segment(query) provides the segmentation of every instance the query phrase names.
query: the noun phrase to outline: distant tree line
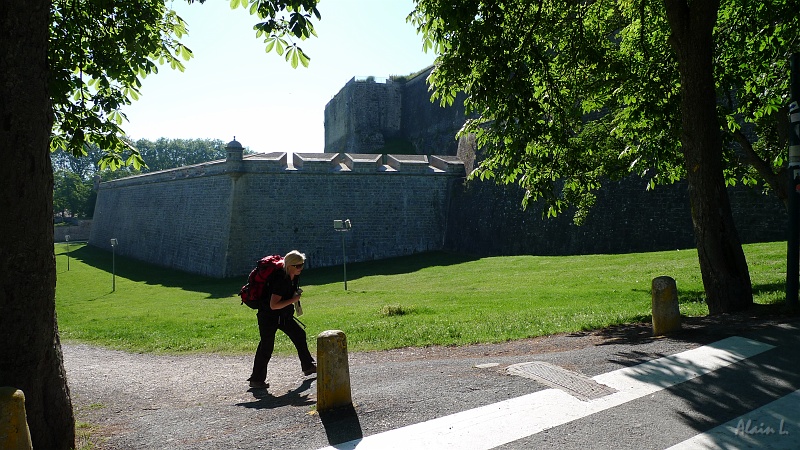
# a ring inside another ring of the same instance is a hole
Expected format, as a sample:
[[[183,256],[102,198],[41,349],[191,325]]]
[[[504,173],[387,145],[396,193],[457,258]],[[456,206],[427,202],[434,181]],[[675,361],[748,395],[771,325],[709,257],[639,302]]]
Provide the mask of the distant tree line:
[[[100,168],[100,161],[104,151],[93,145],[85,147],[85,156],[77,157],[62,148],[53,152],[51,158],[54,175],[53,210],[55,220],[62,220],[78,218],[89,218],[93,216],[96,194],[94,186],[96,176],[103,181],[201,163],[226,158],[225,144],[222,140],[202,139],[171,139],[161,138],[155,141],[141,139],[133,143],[140,153],[146,165],[136,169],[131,166],[124,166],[114,170]]]

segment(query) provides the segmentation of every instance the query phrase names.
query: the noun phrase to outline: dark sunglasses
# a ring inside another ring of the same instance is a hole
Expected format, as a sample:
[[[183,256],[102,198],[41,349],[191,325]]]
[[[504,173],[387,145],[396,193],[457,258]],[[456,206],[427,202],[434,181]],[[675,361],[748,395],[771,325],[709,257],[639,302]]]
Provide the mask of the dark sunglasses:
[[[296,268],[301,269],[304,267],[304,263],[300,263],[302,264],[297,264],[291,265]]]

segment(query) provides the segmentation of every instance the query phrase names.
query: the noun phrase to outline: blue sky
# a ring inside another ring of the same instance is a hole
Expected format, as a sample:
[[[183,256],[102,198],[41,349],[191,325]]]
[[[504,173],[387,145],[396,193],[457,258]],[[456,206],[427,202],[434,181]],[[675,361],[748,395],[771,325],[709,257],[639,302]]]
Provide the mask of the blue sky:
[[[323,19],[316,23],[317,36],[299,44],[311,58],[310,66],[294,68],[275,52],[266,53],[261,39],[256,38],[252,27],[258,20],[243,9],[231,10],[227,0],[209,0],[204,4],[189,4],[176,0],[172,7],[188,22],[189,35],[181,41],[195,53],[183,73],[162,65],[157,73],[144,79],[140,99],[123,110],[130,121],[122,125],[127,135],[134,139],[183,138],[205,138],[229,141],[234,138],[255,152],[322,152],[324,148],[324,107],[351,77],[405,75],[419,71],[433,63],[435,55],[422,52],[422,39],[405,19],[415,6],[412,0],[323,0],[319,7]]]

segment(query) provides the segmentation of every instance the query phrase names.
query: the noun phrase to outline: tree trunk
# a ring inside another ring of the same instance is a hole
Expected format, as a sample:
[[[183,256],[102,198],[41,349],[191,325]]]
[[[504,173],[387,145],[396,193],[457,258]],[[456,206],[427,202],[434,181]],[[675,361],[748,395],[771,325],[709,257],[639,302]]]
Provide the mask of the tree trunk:
[[[55,264],[53,242],[53,178],[48,143],[53,121],[47,82],[48,65],[47,58],[50,0],[1,0],[0,5],[0,154],[0,209],[3,218],[0,222],[0,386],[10,386],[23,390],[26,400],[26,411],[34,449],[69,449],[75,446],[74,417],[63,364],[55,314]]]
[[[676,54],[680,73],[682,102],[682,133],[681,140],[687,172],[692,218],[702,276],[710,314],[733,312],[749,308],[753,303],[750,277],[742,246],[735,227],[729,199],[723,176],[721,128],[716,113],[716,94],[713,73],[713,57],[714,45],[712,32],[717,19],[719,1],[664,0],[672,34],[670,43]]]

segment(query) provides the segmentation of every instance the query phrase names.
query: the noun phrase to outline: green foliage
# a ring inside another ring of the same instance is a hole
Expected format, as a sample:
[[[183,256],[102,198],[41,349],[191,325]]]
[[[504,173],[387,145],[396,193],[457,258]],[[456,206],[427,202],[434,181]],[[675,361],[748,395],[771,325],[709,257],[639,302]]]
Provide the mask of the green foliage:
[[[429,79],[441,104],[451,104],[459,92],[467,93],[466,110],[476,118],[469,120],[460,133],[474,133],[487,158],[471,176],[518,184],[526,190],[525,202],[544,198],[552,216],[572,205],[577,206],[578,218],[584,217],[604,179],[616,179],[632,174],[644,177],[647,188],[674,182],[686,176],[681,143],[681,82],[662,1],[620,2],[613,0],[579,2],[506,0],[492,3],[478,0],[420,0],[408,20],[416,25],[428,47],[438,53],[434,70]],[[757,178],[771,182],[786,162],[778,156],[784,147],[775,124],[785,118],[778,109],[786,103],[789,55],[800,50],[800,2],[796,0],[772,0],[764,2],[721,1],[715,34],[715,73],[720,104],[718,121],[727,124],[726,178],[730,184],[739,180],[751,184]],[[767,170],[754,171],[758,161],[766,162]],[[753,143],[754,152],[745,151]]]
[[[85,156],[77,157],[63,148],[59,148],[51,153],[51,162],[54,171],[65,171],[73,173],[85,181],[90,180],[96,175],[99,170],[99,163],[103,153],[97,146],[91,145],[83,147],[86,152]]]
[[[132,165],[137,169],[142,163],[141,157],[133,146],[125,140],[120,126],[125,118],[119,109],[138,97],[142,78],[157,71],[157,64],[169,64],[172,69],[184,70],[182,61],[191,57],[191,52],[176,40],[186,34],[186,24],[160,0],[142,0],[135,4],[119,0],[53,0],[51,8],[51,16],[49,62],[51,73],[50,87],[55,119],[51,150],[63,148],[76,156],[87,155],[86,144],[94,144],[105,151],[100,167],[114,169],[124,165]]]
[[[374,262],[347,264],[348,290],[343,289],[341,267],[310,268],[302,275],[304,320],[312,349],[317,334],[330,328],[345,331],[351,351],[378,350],[410,346],[459,345],[481,342],[499,342],[561,332],[573,332],[648,320],[651,308],[650,283],[656,276],[669,275],[677,280],[681,313],[687,316],[707,315],[695,250],[675,251],[622,255],[593,255],[558,257],[519,256],[476,259],[447,253],[431,253]],[[112,253],[92,247],[71,245],[70,270],[66,271],[67,246],[56,244],[57,272],[56,302],[61,338],[133,351],[160,352],[205,352],[252,353],[259,339],[254,311],[241,305],[237,295],[245,277],[222,280],[181,273],[116,256],[116,291],[112,293]],[[785,286],[785,242],[745,245],[758,304],[782,303]],[[279,336],[275,349],[283,355],[295,351],[288,339]]]
[[[144,139],[137,140],[135,144],[148,166],[142,169],[142,173],[152,172],[217,160],[226,158],[225,144],[222,140],[196,139],[171,139],[161,138],[154,142]]]
[[[158,71],[158,65],[167,65],[172,69],[184,71],[184,62],[192,57],[192,51],[179,41],[188,33],[188,25],[162,0],[141,0],[134,2],[122,0],[52,0],[49,55],[51,97],[55,117],[51,142],[51,151],[62,149],[77,157],[88,155],[92,145],[102,149],[99,168],[114,170],[128,165],[137,170],[144,166],[144,160],[139,150],[124,136],[122,125],[126,118],[120,108],[139,98],[143,78]],[[321,18],[316,6],[319,0],[231,0],[231,8],[250,6],[250,12],[263,20],[254,27],[258,36],[266,36],[267,52],[274,49],[296,68],[299,64],[308,65],[309,58],[290,38],[304,39],[315,34],[310,17]]]
[[[428,70],[428,68],[424,68],[416,72],[406,75],[390,75],[389,79],[397,83],[405,83],[419,76]]]
[[[785,187],[787,132],[788,123],[786,106],[789,101],[789,54],[800,51],[800,2],[791,0],[775,0],[767,2],[753,2],[737,0],[723,3],[714,37],[717,44],[715,62],[715,73],[720,100],[719,111],[727,146],[726,158],[727,162],[726,177],[732,185],[738,180],[747,185],[755,185],[763,179],[769,183],[765,188],[781,192]]]
[[[261,21],[254,26],[256,36],[263,39],[266,45],[265,49],[268,54],[273,49],[295,68],[300,64],[307,68],[311,59],[297,44],[292,38],[303,40],[316,35],[313,25],[312,18],[321,19],[321,15],[316,6],[320,0],[306,0],[268,1],[258,0],[251,2],[247,0],[229,0],[232,9],[249,7],[250,15],[256,15]]]
[[[62,148],[53,152],[51,157],[55,178],[53,197],[55,213],[70,216],[92,217],[97,193],[93,189],[95,176],[99,176],[102,182],[143,173],[174,168],[226,158],[225,144],[221,140],[199,139],[169,139],[161,138],[154,142],[144,139],[136,140],[135,144],[140,156],[149,163],[137,169],[125,166],[114,170],[100,168],[104,152],[94,145],[84,146],[86,155],[77,157]]]
[[[93,211],[93,204],[89,205],[89,198],[93,199],[91,181],[84,181],[76,174],[72,172],[61,170],[54,172],[54,182],[53,205],[54,214],[59,214],[63,217],[85,217],[90,216]]]

